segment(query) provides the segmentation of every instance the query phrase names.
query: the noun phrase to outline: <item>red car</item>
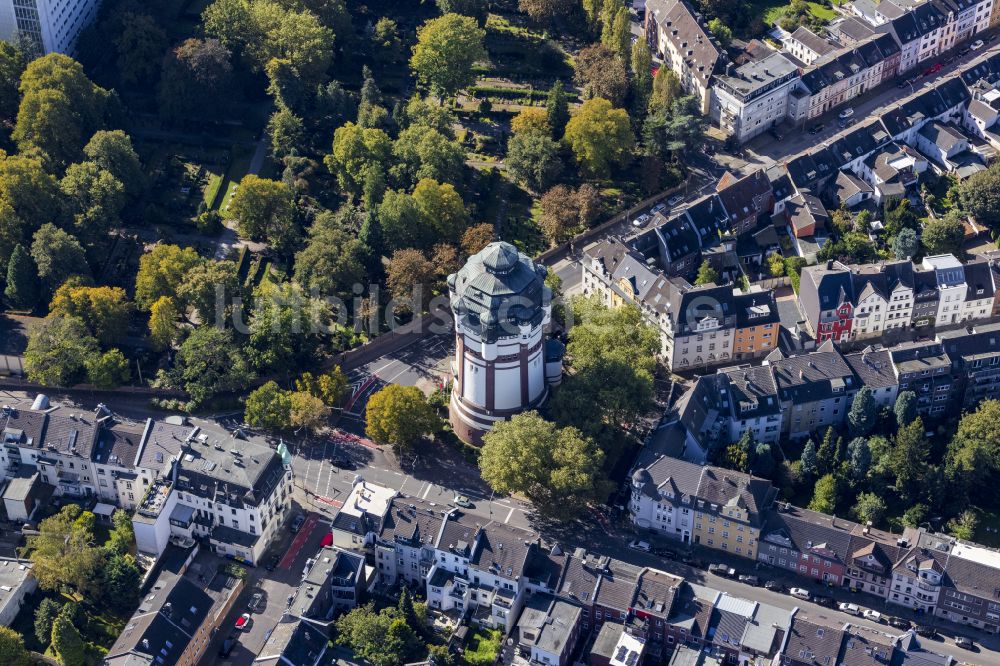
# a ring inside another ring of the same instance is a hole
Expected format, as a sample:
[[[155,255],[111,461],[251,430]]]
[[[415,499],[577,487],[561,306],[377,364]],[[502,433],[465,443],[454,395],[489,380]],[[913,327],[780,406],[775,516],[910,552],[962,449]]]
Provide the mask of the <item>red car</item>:
[[[236,629],[239,630],[246,631],[249,627],[251,617],[250,613],[243,613],[237,620],[235,624]]]
[[[942,69],[943,64],[939,62],[933,65],[925,71],[923,75],[926,76],[932,75],[936,73]]]

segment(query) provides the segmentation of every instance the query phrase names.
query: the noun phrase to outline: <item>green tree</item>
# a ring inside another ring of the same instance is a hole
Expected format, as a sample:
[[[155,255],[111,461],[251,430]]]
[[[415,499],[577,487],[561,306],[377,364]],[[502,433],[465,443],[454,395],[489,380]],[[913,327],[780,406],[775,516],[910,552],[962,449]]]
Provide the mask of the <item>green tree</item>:
[[[717,284],[720,280],[720,274],[706,261],[701,262],[696,278],[694,285]]]
[[[852,440],[848,446],[848,454],[849,472],[852,480],[856,483],[863,481],[867,477],[872,464],[872,453],[867,440],[861,436]]]
[[[374,25],[372,33],[372,41],[375,48],[374,54],[377,60],[386,64],[398,62],[401,57],[403,46],[400,38],[398,25],[396,21],[388,17],[381,17]]]
[[[270,429],[282,429],[290,426],[291,402],[289,392],[283,390],[273,381],[269,381],[250,393],[247,397],[244,417],[247,423],[252,426]]]
[[[642,39],[638,39],[631,47],[631,59],[633,102],[634,108],[644,110],[646,109],[652,90],[653,79],[651,53],[647,43]]]
[[[82,150],[87,159],[122,183],[127,197],[134,198],[140,194],[145,186],[145,177],[142,165],[129,136],[121,130],[101,130],[94,133]]]
[[[829,426],[826,430],[822,441],[817,451],[817,460],[820,473],[826,474],[832,472],[836,467],[838,461],[836,459],[836,444],[835,440],[836,434],[832,426]]]
[[[418,29],[417,42],[413,49],[410,65],[418,79],[440,96],[448,96],[470,85],[475,77],[472,67],[475,62],[485,60],[487,56],[483,43],[485,32],[477,26],[475,19],[457,14],[446,14],[438,18],[429,20]]]
[[[325,158],[325,162],[330,171],[335,174],[342,189],[355,197],[361,195],[366,172],[373,168],[385,173],[393,145],[387,134],[380,129],[366,128],[348,122],[336,130],[333,141],[332,153]]]
[[[365,276],[366,249],[360,240],[348,231],[336,224],[331,216],[322,214],[316,218],[309,230],[308,240],[305,247],[295,255],[295,280],[305,287],[318,290],[321,295],[346,297],[350,295],[353,286],[362,282]]]
[[[178,338],[179,333],[176,323],[180,313],[174,299],[169,296],[161,296],[150,306],[150,315],[148,325],[150,333],[150,338],[154,347],[159,350],[169,349]]]
[[[717,17],[715,17],[708,22],[707,26],[712,36],[716,38],[724,49],[729,47],[733,37],[733,33],[730,27]]]
[[[142,574],[133,556],[128,554],[122,555],[117,554],[108,558],[104,566],[103,576],[104,594],[111,606],[120,612],[125,613],[131,612],[138,603],[142,578]]]
[[[562,174],[563,165],[558,153],[558,144],[546,133],[522,133],[513,135],[508,143],[505,163],[508,171],[520,182],[536,192],[544,191]]]
[[[43,590],[58,590],[65,585],[81,594],[99,599],[101,592],[101,571],[103,556],[101,549],[90,545],[95,538],[92,529],[93,513],[83,511],[79,505],[67,504],[58,513],[39,522],[37,535],[29,537],[28,543],[32,550],[30,557],[33,564],[33,572]]]
[[[281,107],[271,115],[267,127],[267,132],[270,139],[270,148],[272,156],[280,161],[289,155],[298,152],[305,139],[305,133],[303,120],[286,107]]]
[[[915,528],[918,527],[923,523],[928,511],[928,506],[922,503],[917,503],[908,508],[904,513],[900,521],[906,526]]]
[[[978,525],[978,518],[976,513],[972,510],[967,509],[946,524],[947,532],[958,539],[969,541],[974,540],[976,529]]]
[[[71,386],[84,378],[85,363],[89,359],[98,354],[98,343],[89,333],[84,323],[78,319],[71,317],[54,316],[45,319],[30,332],[24,359],[25,369],[31,381],[50,386]]]
[[[366,406],[366,434],[377,442],[391,444],[397,452],[410,449],[423,437],[435,433],[440,427],[440,419],[418,388],[391,384],[371,395]]]
[[[108,541],[103,548],[108,556],[131,554],[135,547],[135,537],[130,514],[124,510],[118,509],[112,514],[112,528],[109,534]]]
[[[153,77],[159,68],[168,45],[167,35],[150,14],[128,11],[119,15],[120,31],[114,45],[117,50],[117,68],[123,81],[130,83],[146,81]]]
[[[606,488],[600,473],[604,454],[576,428],[557,428],[555,424],[544,420],[535,411],[516,415],[510,420],[497,423],[491,431],[484,436],[479,462],[483,478],[498,493],[522,493],[530,499],[540,514],[562,520],[574,518]]]
[[[96,163],[90,162],[70,164],[59,184],[68,206],[68,212],[72,215],[75,235],[88,247],[108,245],[108,232],[120,225],[120,214],[126,203],[123,184],[109,172],[101,169]]]
[[[62,197],[56,179],[46,172],[40,159],[17,155],[11,156],[0,151],[0,259],[7,261],[16,243],[27,243],[36,230],[45,223],[54,221],[61,222],[63,211]]]
[[[178,299],[178,290],[190,272],[203,261],[192,247],[181,248],[175,245],[157,244],[147,253],[140,257],[139,269],[136,276],[135,301],[141,309],[148,309],[159,299],[165,296],[174,299]]]
[[[489,0],[436,0],[437,7],[442,14],[454,13],[472,17],[476,19],[477,23],[481,26],[485,25],[490,4]]]
[[[225,314],[232,300],[240,295],[240,289],[236,265],[233,261],[218,260],[205,260],[196,264],[183,276],[183,280],[176,289],[177,298],[183,303],[197,311],[201,323],[222,325],[225,320]]]
[[[967,498],[978,489],[992,488],[995,484],[1000,467],[1000,400],[985,400],[979,403],[976,411],[964,413],[959,422],[957,431],[949,444],[946,457],[946,472],[953,490],[962,493],[962,497]]]
[[[894,255],[897,259],[911,259],[919,254],[920,246],[920,239],[914,229],[904,228],[899,233],[894,239],[892,243],[892,248]]]
[[[407,662],[422,647],[415,632],[399,614],[396,609],[385,609],[380,613],[375,613],[373,604],[356,607],[336,620],[338,642],[351,648],[355,654],[376,666],[393,666]]]
[[[766,260],[767,262],[769,274],[773,277],[780,277],[784,275],[785,271],[785,264],[784,259],[780,253],[775,252],[768,255]]]
[[[827,474],[817,479],[814,489],[814,493],[808,507],[811,510],[828,514],[833,514],[835,510],[837,501],[837,479],[831,474]]]
[[[806,443],[800,459],[802,473],[808,477],[819,475],[819,461],[817,453],[817,448],[815,442],[810,438]]]
[[[573,152],[583,171],[591,176],[600,178],[606,176],[613,165],[623,166],[630,160],[633,143],[633,137],[627,114],[624,110],[612,108],[611,103],[604,99],[594,98],[584,102],[566,125],[565,140]]]
[[[34,630],[36,638],[41,645],[47,646],[51,639],[52,627],[55,619],[59,614],[62,608],[62,604],[49,597],[44,597],[36,609],[34,616]]]
[[[304,373],[295,383],[296,391],[305,392],[319,399],[327,406],[337,406],[346,396],[350,389],[350,383],[340,366],[335,366],[329,372],[316,376],[308,372]]]
[[[85,364],[88,383],[102,389],[111,389],[127,383],[131,377],[129,362],[119,349],[112,349],[100,354],[95,354],[86,359]]]
[[[87,662],[87,654],[86,645],[80,633],[70,620],[63,615],[59,615],[53,622],[51,641],[52,648],[63,666],[84,666]]]
[[[624,60],[611,49],[601,44],[594,44],[581,50],[574,61],[574,79],[585,92],[585,97],[601,98],[610,101],[612,106],[620,106],[625,99],[629,89],[629,81]]]
[[[653,80],[652,90],[648,104],[648,112],[653,113],[665,113],[671,109],[674,103],[681,95],[681,85],[677,74],[668,67],[660,66]]]
[[[901,391],[897,396],[894,406],[894,413],[896,418],[897,426],[903,426],[908,424],[914,420],[918,415],[917,395],[912,391]]]
[[[929,254],[955,254],[960,256],[965,233],[964,220],[964,215],[953,209],[942,218],[932,218],[924,226],[921,238],[923,244]]]
[[[240,390],[245,387],[251,377],[245,358],[234,341],[232,332],[212,326],[203,326],[195,329],[181,345],[177,353],[174,367],[163,377],[172,385],[186,390],[195,404],[201,404],[220,392]]]
[[[756,444],[753,457],[753,461],[750,471],[755,475],[765,477],[769,477],[774,473],[776,466],[775,458],[770,444],[766,442],[761,442]]]
[[[848,414],[848,423],[852,436],[863,436],[869,434],[876,424],[878,406],[870,388],[864,385],[855,396]]]
[[[439,183],[429,178],[423,178],[417,184],[412,194],[415,205],[425,228],[432,228],[434,232],[434,243],[442,242],[457,243],[468,226],[469,218],[463,201],[454,186],[449,183]]]
[[[929,452],[929,445],[924,436],[924,426],[921,418],[917,417],[909,423],[898,428],[895,438],[895,446],[890,455],[891,467],[896,479],[895,488],[904,502],[913,501],[921,495],[921,486],[928,470],[927,459]]]
[[[394,181],[404,186],[422,179],[427,178],[442,182],[461,183],[465,159],[465,153],[461,145],[437,129],[420,124],[413,124],[402,131],[393,145],[392,154],[396,161],[389,171]]]
[[[255,241],[267,241],[277,252],[285,254],[292,250],[299,237],[299,231],[295,218],[295,208],[290,189],[282,182],[262,178],[249,173],[241,180],[239,188],[230,203],[230,210],[238,222],[240,235]]]
[[[4,294],[9,304],[14,308],[31,310],[36,306],[39,298],[38,289],[38,273],[32,258],[22,245],[17,244],[14,248],[7,266],[6,283]]]
[[[0,663],[11,666],[28,666],[34,662],[26,648],[22,636],[15,631],[8,627],[0,627]]]
[[[24,52],[14,44],[8,41],[0,41],[0,119],[12,121],[17,113],[19,100],[18,84],[27,62]]]
[[[753,436],[751,430],[745,430],[738,441],[731,444],[725,450],[726,464],[732,468],[742,472],[750,472],[752,454],[755,452]]]
[[[319,429],[326,423],[327,411],[323,401],[307,392],[291,392],[290,397],[290,425],[295,428],[305,428],[311,431],[315,431]]]
[[[962,209],[969,212],[979,223],[996,228],[1000,221],[1000,167],[992,166],[988,169],[975,174],[961,181],[958,188],[959,197]]]
[[[116,287],[91,287],[81,284],[77,279],[71,279],[56,290],[49,308],[51,315],[77,318],[86,325],[90,333],[103,345],[107,346],[121,341],[125,336],[132,308],[123,289]]]
[[[31,255],[37,268],[39,276],[44,287],[51,293],[72,276],[90,276],[90,271],[83,249],[76,238],[52,224],[43,224],[34,235],[31,250]]]
[[[871,523],[876,526],[881,520],[885,513],[887,507],[885,501],[875,493],[869,492],[858,494],[852,510],[857,519],[863,523]]]
[[[561,81],[557,80],[550,89],[546,101],[546,110],[548,122],[553,134],[553,138],[558,140],[563,134],[570,117],[568,102],[568,98],[566,94],[565,89]]]
[[[573,0],[518,0],[518,6],[519,10],[527,14],[536,22],[542,24],[546,24],[550,23],[557,17],[568,15],[574,4]]]
[[[277,284],[264,282],[253,294],[254,307],[249,324],[249,337],[245,345],[248,360],[254,369],[276,372],[288,372],[313,357],[319,345],[321,333],[330,325],[330,313],[328,303],[308,293],[296,282]]]
[[[628,10],[624,5],[620,5],[615,12],[613,19],[610,23],[605,24],[601,38],[602,44],[611,51],[623,61],[628,58],[631,45],[631,36],[629,14]]]
[[[217,39],[189,38],[169,51],[164,59],[157,95],[159,111],[167,117],[174,119],[190,115],[197,115],[199,111],[207,116],[214,116],[226,109],[233,94],[232,53]]]

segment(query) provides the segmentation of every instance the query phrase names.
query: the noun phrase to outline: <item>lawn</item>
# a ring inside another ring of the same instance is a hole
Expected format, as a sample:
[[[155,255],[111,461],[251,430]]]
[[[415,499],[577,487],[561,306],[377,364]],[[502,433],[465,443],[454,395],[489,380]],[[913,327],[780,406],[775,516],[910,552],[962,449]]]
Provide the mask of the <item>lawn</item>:
[[[789,6],[788,2],[784,0],[756,0],[752,5],[751,15],[761,15],[768,31],[780,17],[783,10]],[[836,18],[837,14],[833,9],[817,2],[807,2],[811,14],[824,22],[828,22]]]
[[[233,157],[222,183],[224,190],[224,195],[216,200],[216,208],[225,216],[230,203],[239,183],[247,173],[253,153],[253,148],[242,146],[234,147]]]
[[[502,639],[502,635],[499,630],[480,627],[469,639],[462,657],[462,661],[469,666],[485,666],[494,664]]]

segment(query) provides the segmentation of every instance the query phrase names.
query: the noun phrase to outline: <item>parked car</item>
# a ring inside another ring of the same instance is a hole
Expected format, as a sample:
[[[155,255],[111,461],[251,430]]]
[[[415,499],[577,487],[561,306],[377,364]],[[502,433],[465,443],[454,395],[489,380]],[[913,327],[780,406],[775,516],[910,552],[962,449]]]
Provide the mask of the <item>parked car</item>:
[[[814,595],[811,599],[812,602],[822,606],[831,608],[835,605],[835,601],[832,597],[820,595]]]
[[[863,612],[863,617],[868,620],[873,622],[880,623],[882,622],[882,615],[880,612],[870,609],[865,609]]]
[[[908,630],[912,628],[912,624],[910,621],[903,618],[895,617],[889,617],[888,620],[889,625],[895,628],[899,629]]]
[[[672,207],[675,206],[683,200],[683,196],[678,194],[672,196],[668,199],[667,204]]]
[[[798,598],[807,600],[810,599],[810,595],[809,591],[803,588],[793,587],[788,590],[790,595]]]
[[[344,456],[339,456],[331,459],[331,464],[335,467],[345,470],[354,470],[358,467],[351,459]]]
[[[769,130],[769,134],[774,138],[779,141],[783,140],[783,136],[776,128],[772,128]]]
[[[840,112],[837,116],[841,119],[845,119],[849,118],[854,115],[854,110],[852,107],[848,107]]]
[[[243,613],[237,620],[235,624],[236,629],[243,631],[247,631],[251,622],[251,613]]]
[[[957,54],[959,57],[963,57],[969,53],[971,49],[967,47],[958,52]]]
[[[648,214],[642,214],[635,218],[632,222],[632,226],[639,228],[646,224],[649,221],[650,217]]]
[[[277,567],[281,559],[281,554],[272,557],[268,562],[266,566],[266,570],[270,572],[270,571],[274,571]]]
[[[853,615],[857,616],[861,614],[861,608],[855,604],[851,603],[838,603],[838,609],[843,612]]]
[[[758,586],[760,584],[757,576],[751,575],[740,575],[738,578],[739,581],[746,584],[754,586]]]
[[[293,533],[297,533],[301,528],[305,521],[305,516],[298,514],[293,520],[290,528]]]
[[[955,636],[955,644],[959,647],[968,650],[973,650],[975,647],[974,642],[970,638],[963,636]]]
[[[666,209],[666,204],[661,202],[653,206],[650,211],[651,214],[655,214],[660,212]]]
[[[983,40],[979,39],[981,40],[977,40],[971,44],[969,48],[973,50],[978,50],[984,47],[985,44]]]
[[[943,66],[942,62],[938,62],[926,69],[923,73],[924,76],[927,76],[935,74],[940,71]]]
[[[929,638],[936,638],[938,635],[936,628],[928,625],[918,625],[916,628],[916,633],[921,636]]]
[[[231,653],[237,643],[237,639],[230,637],[225,639],[223,643],[218,652],[218,656],[222,658],[227,658]]]
[[[764,588],[770,591],[774,591],[778,592],[783,591],[783,584],[773,580],[769,580],[764,583]]]
[[[629,547],[635,550],[646,552],[650,552],[651,548],[649,543],[645,541],[635,540],[630,542]]]
[[[253,594],[248,604],[248,607],[251,612],[256,612],[260,605],[263,600],[263,594],[259,592]]]
[[[664,559],[671,560],[676,560],[676,555],[673,551],[663,548],[654,548],[652,551],[654,555],[656,555]]]
[[[709,566],[709,572],[719,576],[730,577],[734,577],[736,573],[735,569],[723,564],[713,564]]]
[[[474,505],[468,497],[463,495],[456,495],[453,501],[456,506],[463,508],[469,509],[474,508]]]
[[[809,129],[809,133],[814,135],[820,133],[824,128],[824,124],[819,123],[814,125]]]

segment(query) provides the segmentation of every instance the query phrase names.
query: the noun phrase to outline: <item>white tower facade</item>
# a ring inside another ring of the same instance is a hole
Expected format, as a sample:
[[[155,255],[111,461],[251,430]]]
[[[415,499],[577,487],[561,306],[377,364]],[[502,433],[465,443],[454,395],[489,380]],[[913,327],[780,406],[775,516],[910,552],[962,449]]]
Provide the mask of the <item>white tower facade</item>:
[[[544,282],[547,270],[506,242],[494,242],[469,259],[462,269],[448,278],[451,306],[455,320],[456,347],[450,408],[450,420],[457,435],[466,441],[477,443],[495,424],[518,413],[538,406],[547,396],[549,383],[557,383],[560,372],[553,372],[551,363],[547,382],[545,328],[551,320],[551,292]]]
[[[102,0],[0,0],[0,39],[11,41],[19,33],[35,44],[40,53],[57,52],[74,55],[79,34],[97,15]]]

